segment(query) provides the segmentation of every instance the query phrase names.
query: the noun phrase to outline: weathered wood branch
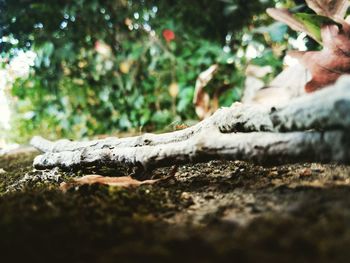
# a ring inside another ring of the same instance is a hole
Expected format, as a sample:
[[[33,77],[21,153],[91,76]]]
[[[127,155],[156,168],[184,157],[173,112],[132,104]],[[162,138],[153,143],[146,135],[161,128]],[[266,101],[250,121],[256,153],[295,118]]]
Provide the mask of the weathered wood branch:
[[[346,129],[350,127],[350,79],[346,78],[339,81],[335,87],[327,88],[322,90],[296,99],[286,106],[282,108],[266,108],[256,105],[246,105],[239,103],[235,103],[232,107],[219,109],[213,116],[193,126],[186,129],[162,134],[151,134],[147,133],[140,136],[125,138],[118,138],[112,137],[100,140],[96,140],[83,142],[77,142],[66,140],[62,140],[52,143],[40,137],[34,137],[30,143],[43,152],[56,152],[81,150],[89,147],[93,149],[99,149],[121,147],[135,147],[147,145],[153,145],[164,144],[186,140],[195,135],[207,129],[219,129],[222,133],[239,132],[266,131],[298,131],[312,129],[318,129],[325,130],[337,127]]]
[[[239,130],[246,131],[254,131],[273,130],[272,123],[265,108],[258,106],[244,105],[236,102],[232,107],[220,109],[209,118],[204,120],[193,126],[185,129],[167,133],[159,134],[154,134],[148,133],[138,136],[123,138],[110,137],[105,139],[81,142],[76,142],[64,139],[56,142],[51,142],[38,136],[34,137],[31,141],[31,145],[44,152],[56,152],[82,150],[88,147],[92,149],[98,149],[122,147],[138,147],[148,145],[152,146],[182,141],[186,140],[203,131],[204,130],[218,129],[226,132]]]
[[[293,100],[286,106],[279,108],[270,108],[254,105],[247,105],[236,103],[231,107],[218,110],[213,116],[193,126],[183,130],[162,134],[148,134],[127,138],[109,138],[101,140],[82,142],[73,142],[66,140],[50,142],[40,137],[33,138],[31,144],[46,153],[37,157],[34,162],[35,168],[45,168],[57,166],[66,168],[95,165],[96,164],[112,166],[137,166],[146,168],[217,158],[251,160],[259,162],[281,162],[297,160],[312,161],[332,161],[349,162],[348,146],[349,142],[348,130],[350,130],[350,78],[343,78],[336,85]]]
[[[209,133],[205,132],[197,135],[188,140],[184,141],[152,146],[128,147],[121,147],[110,149],[106,148],[102,149],[92,149],[88,147],[83,150],[69,151],[65,151],[57,153],[46,153],[35,158],[34,165],[37,169],[54,167],[58,166],[63,168],[86,167],[96,165],[104,165],[114,167],[137,166],[146,169],[153,168],[159,166],[168,166],[174,164],[180,164],[190,162],[197,162],[215,158],[219,158],[235,160],[251,160],[260,163],[275,163],[299,161],[332,161],[349,162],[349,149],[348,151],[349,140],[345,132],[339,131],[315,132],[299,132],[281,133],[263,132],[241,133],[233,133],[223,134],[214,130]]]

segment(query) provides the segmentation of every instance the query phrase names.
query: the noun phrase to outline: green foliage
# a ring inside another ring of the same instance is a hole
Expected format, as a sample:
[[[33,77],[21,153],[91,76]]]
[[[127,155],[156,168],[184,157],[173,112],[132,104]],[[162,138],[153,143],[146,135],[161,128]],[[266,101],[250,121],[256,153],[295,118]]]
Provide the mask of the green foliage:
[[[313,14],[301,13],[297,13],[293,15],[297,20],[301,22],[314,38],[318,43],[322,43],[321,33],[321,29],[322,25],[335,23],[332,19],[327,17]]]
[[[219,65],[219,72],[207,88],[212,94],[217,87],[228,86],[227,92],[220,99],[221,105],[229,105],[241,96],[244,79],[244,69],[249,59],[244,56],[245,48],[251,44],[261,49],[261,43],[267,39],[260,35],[253,41],[252,35],[259,32],[249,30],[271,20],[264,13],[265,8],[274,4],[272,0],[259,0],[249,1],[237,0],[221,1],[203,0],[199,1],[173,0],[164,1],[120,0],[111,1],[95,0],[57,1],[7,0],[4,6],[2,35],[15,39],[16,43],[2,40],[2,57],[15,56],[17,51],[23,49],[34,50],[37,55],[33,69],[27,79],[17,79],[12,88],[12,94],[18,99],[14,106],[17,113],[12,126],[22,138],[26,139],[37,133],[53,138],[62,137],[78,138],[117,131],[134,129],[151,130],[162,129],[175,121],[180,122],[196,118],[192,101],[195,81],[199,73],[215,63]],[[285,38],[286,28],[279,25],[266,31],[272,40],[282,42]],[[175,34],[175,40],[167,41],[162,34],[164,29],[171,29]],[[175,98],[170,95],[169,89],[173,83],[179,88]],[[268,49],[262,48],[268,59],[273,60],[274,53]],[[280,60],[275,57],[276,69],[282,66]],[[251,39],[241,41],[244,35]]]

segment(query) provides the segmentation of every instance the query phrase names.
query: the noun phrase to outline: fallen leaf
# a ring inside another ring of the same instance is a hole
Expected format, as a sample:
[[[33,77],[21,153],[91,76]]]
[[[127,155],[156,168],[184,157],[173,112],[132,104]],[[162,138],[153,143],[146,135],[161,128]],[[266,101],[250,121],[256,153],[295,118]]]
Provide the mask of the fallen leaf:
[[[293,51],[288,54],[296,58],[311,72],[312,78],[305,86],[306,92],[311,92],[334,83],[342,74],[350,74],[350,26],[344,22],[341,29],[336,25],[326,25],[321,28],[321,34],[324,45],[323,49],[320,51],[307,51],[303,52],[299,51]]]
[[[245,79],[244,87],[244,91],[243,95],[241,99],[241,102],[246,103],[255,103],[254,99],[256,95],[265,85],[264,81],[261,79],[264,77],[268,74],[272,72],[272,68],[269,66],[265,66],[263,67],[255,65],[249,64],[251,65],[248,65],[245,71],[246,78]]]
[[[211,112],[210,105],[210,97],[208,93],[204,90],[205,87],[213,77],[219,66],[215,64],[211,66],[206,70],[199,74],[198,79],[197,77],[195,88],[193,101],[197,115],[200,119],[203,119],[210,116]]]
[[[332,84],[342,75],[350,73],[350,25],[344,19],[346,12],[350,5],[349,1],[339,0],[307,0],[307,5],[315,11],[318,15],[302,14],[293,14],[284,9],[267,9],[269,15],[278,20],[286,23],[293,29],[304,32],[323,45],[322,51],[293,51],[288,54],[300,60],[300,63],[306,67],[310,72],[312,76],[311,80],[306,83],[305,88],[305,92],[311,92]]]
[[[159,180],[149,180],[139,181],[134,179],[129,176],[119,177],[110,177],[98,175],[87,175],[82,177],[73,179],[72,181],[67,183],[65,182],[61,183],[60,188],[63,192],[65,192],[69,189],[76,186],[85,185],[99,184],[113,186],[121,187],[125,188],[139,186],[145,184],[152,184],[158,181]]]
[[[247,76],[245,84],[244,96],[242,98],[242,102],[256,104],[256,103],[270,107],[275,106],[282,106],[288,104],[292,98],[298,97],[305,93],[304,88],[305,84],[309,81],[311,77],[309,72],[304,66],[299,63],[294,65],[286,68],[267,86],[258,78],[254,77],[253,72],[247,71]]]
[[[249,103],[254,103],[255,101],[256,94],[263,88],[265,87],[265,85],[264,81],[259,78],[255,77],[256,76],[247,75],[245,79],[244,87],[244,91],[243,95],[240,101],[246,104]]]
[[[345,16],[348,8],[349,8],[350,4],[349,0],[306,0],[307,5],[317,13],[317,14],[335,19],[341,18],[342,20]]]
[[[246,71],[245,70],[246,75],[253,76],[258,78],[262,78],[266,76],[267,74],[272,73],[273,70],[271,66],[260,66],[251,64],[247,66]]]

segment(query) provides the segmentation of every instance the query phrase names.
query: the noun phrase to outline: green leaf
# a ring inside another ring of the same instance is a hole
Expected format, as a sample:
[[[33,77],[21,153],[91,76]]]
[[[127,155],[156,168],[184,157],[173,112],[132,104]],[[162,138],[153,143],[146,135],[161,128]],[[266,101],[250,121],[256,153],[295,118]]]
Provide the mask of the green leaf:
[[[335,24],[335,22],[331,19],[327,17],[318,15],[303,13],[297,13],[293,15],[297,20],[303,24],[312,35],[315,40],[320,43],[322,43],[321,32],[321,27],[326,24]]]

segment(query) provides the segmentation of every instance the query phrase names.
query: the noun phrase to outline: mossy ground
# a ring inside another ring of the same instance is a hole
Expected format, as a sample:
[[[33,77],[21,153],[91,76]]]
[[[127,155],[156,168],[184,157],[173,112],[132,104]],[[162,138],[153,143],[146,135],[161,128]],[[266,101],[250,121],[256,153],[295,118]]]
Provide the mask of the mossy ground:
[[[56,262],[232,262],[347,262],[350,255],[350,167],[341,165],[299,164],[274,167],[263,167],[245,162],[213,161],[207,163],[179,166],[175,176],[151,185],[125,189],[102,186],[84,186],[62,193],[58,187],[60,182],[82,173],[60,173],[55,180],[42,176],[46,172],[33,171],[31,166],[35,153],[13,155],[0,157],[0,167],[5,171],[0,173],[0,252],[1,262],[31,262],[35,261]],[[165,177],[171,173],[172,167],[153,171],[153,177]]]

